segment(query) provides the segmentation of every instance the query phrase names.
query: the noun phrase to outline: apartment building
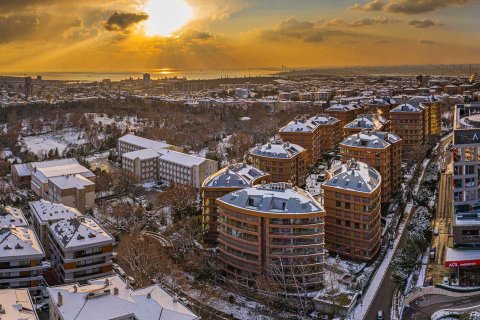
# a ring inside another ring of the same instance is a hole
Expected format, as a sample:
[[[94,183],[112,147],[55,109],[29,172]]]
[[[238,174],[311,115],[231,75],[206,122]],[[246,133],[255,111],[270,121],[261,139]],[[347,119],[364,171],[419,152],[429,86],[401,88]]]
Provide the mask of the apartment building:
[[[29,290],[25,289],[0,289],[0,319],[5,320],[39,320],[34,304],[33,304]]]
[[[218,217],[216,200],[228,193],[265,182],[269,182],[270,178],[269,174],[258,169],[250,165],[244,163],[242,164],[233,164],[226,167],[208,177],[202,184],[201,193],[202,191],[202,212],[204,231],[204,237],[207,242],[216,244],[218,236],[217,228],[218,222]]]
[[[8,206],[1,208],[0,209],[0,228],[3,227],[8,227],[13,225],[16,226],[20,227],[24,226],[28,226],[28,222],[25,217],[22,210],[20,208],[16,208]]]
[[[425,117],[425,131],[426,136],[438,136],[441,132],[441,105],[440,101],[433,96],[414,96],[411,100],[419,104],[420,107],[424,109]]]
[[[306,158],[306,153],[305,149],[298,145],[291,143],[277,140],[263,145],[258,145],[249,151],[249,157],[253,165],[263,171],[269,174],[272,182],[281,182],[288,181],[298,186],[304,186],[306,182],[307,169]]]
[[[321,159],[323,154],[334,149],[337,145],[340,139],[339,134],[340,121],[337,119],[325,114],[319,115],[307,119],[306,117],[296,119],[280,129],[279,134],[283,141],[287,141],[291,143],[296,144],[304,148],[306,152],[306,163],[312,164]]]
[[[141,137],[131,134],[127,134],[118,139],[117,144],[117,150],[119,155],[123,157],[123,154],[128,153],[133,151],[137,151],[146,149],[150,149],[159,152],[165,150],[173,150],[182,151],[181,148],[167,144],[168,143],[153,140]]]
[[[133,182],[137,182],[142,183],[147,181],[156,180],[158,179],[158,159],[160,154],[152,149],[144,149],[140,150],[134,151],[122,154],[122,168],[125,169],[126,173],[130,175],[129,177]]]
[[[420,107],[418,103],[412,101],[403,103],[390,111],[391,128],[392,132],[399,136],[403,141],[403,150],[402,154],[404,160],[409,159],[413,153],[424,147],[426,140],[425,123],[425,110]]]
[[[374,168],[379,172],[382,178],[382,203],[388,203],[396,193],[401,191],[402,174],[401,170],[402,154],[402,139],[397,135],[392,133],[373,131],[365,131],[365,132],[353,134],[347,137],[340,145],[341,162],[347,162],[354,159],[360,162],[365,163]]]
[[[399,104],[396,99],[390,98],[373,98],[365,103],[364,106],[366,112],[376,114],[385,118],[389,119],[391,110],[399,105]]]
[[[287,289],[295,289],[295,283],[300,282],[313,290],[322,286],[323,282],[324,256],[324,220],[325,212],[321,205],[308,193],[287,183],[272,183],[254,186],[231,192],[217,200],[219,221],[218,227],[219,237],[219,266],[226,278],[247,286],[253,285],[257,277],[261,275],[285,277]]]
[[[17,226],[11,225],[7,227],[3,226],[0,229],[0,289],[13,288],[26,288],[30,290],[32,294],[36,295],[41,293],[41,287],[44,281],[42,274],[43,267],[42,262],[45,256],[44,251],[33,229],[27,226]]]
[[[48,287],[50,306],[50,320],[103,320],[120,319],[125,320],[129,319],[142,320],[199,320],[200,318],[186,307],[176,296],[172,296],[159,285],[152,285],[141,289],[133,290],[118,274],[89,281],[83,285],[78,283],[52,287]]]
[[[355,119],[351,122],[347,124],[343,127],[344,135],[345,137],[353,134],[361,132],[366,130],[375,131],[384,131],[389,132],[390,128],[390,121],[383,117],[384,116],[380,116],[373,114],[362,114]]]
[[[190,155],[175,151],[168,150],[159,157],[159,177],[168,181],[179,184],[190,185],[197,189],[200,189],[203,181],[218,170],[218,162],[213,160]]]
[[[30,187],[35,194],[43,199],[51,201],[60,202],[76,208],[81,212],[85,212],[94,207],[95,195],[95,174],[88,169],[79,164],[77,160],[73,159],[62,159],[56,160],[16,165],[12,166],[12,176],[16,176],[17,181],[21,177],[30,179]]]
[[[340,126],[342,129],[346,125],[352,121],[359,115],[363,113],[363,107],[355,104],[347,103],[340,103],[338,104],[334,104],[328,108],[324,112],[328,115],[338,119],[340,122]],[[342,138],[344,137],[344,133],[340,132]]]
[[[47,259],[50,255],[50,250],[48,236],[48,230],[47,225],[61,220],[67,220],[83,216],[78,210],[72,207],[68,207],[60,203],[55,203],[41,199],[42,200],[34,201],[29,203],[30,213],[32,217],[32,225],[44,249]]]
[[[378,171],[364,163],[355,160],[351,160],[345,164],[333,169],[329,172],[329,180],[322,186],[324,190],[324,204],[326,212],[325,229],[326,246],[330,254],[339,255],[352,260],[368,262],[373,261],[379,252],[381,247],[381,177]]]
[[[112,249],[114,240],[96,221],[89,217],[77,217],[75,218],[61,220],[47,225],[48,230],[50,253],[53,268],[59,281],[63,283],[86,283],[88,280],[100,277],[109,276],[112,274]]]

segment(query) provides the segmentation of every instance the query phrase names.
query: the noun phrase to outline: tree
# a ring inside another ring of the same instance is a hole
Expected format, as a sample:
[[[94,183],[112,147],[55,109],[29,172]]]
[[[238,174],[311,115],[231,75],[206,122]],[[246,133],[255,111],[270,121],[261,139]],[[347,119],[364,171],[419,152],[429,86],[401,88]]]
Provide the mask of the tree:
[[[158,194],[156,204],[156,208],[155,213],[160,212],[167,208],[171,208],[173,215],[174,221],[179,221],[186,217],[189,217],[194,215],[199,211],[197,195],[195,190],[192,186],[186,185],[176,184],[174,183],[162,192]]]

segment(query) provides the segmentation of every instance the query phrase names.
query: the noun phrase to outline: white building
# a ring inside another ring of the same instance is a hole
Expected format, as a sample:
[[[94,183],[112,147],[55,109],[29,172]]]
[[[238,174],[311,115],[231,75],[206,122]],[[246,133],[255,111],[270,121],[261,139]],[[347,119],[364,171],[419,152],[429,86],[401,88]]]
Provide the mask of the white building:
[[[158,285],[148,287],[136,290],[132,289],[117,275],[89,281],[87,285],[81,286],[74,284],[48,288],[50,299],[50,320],[121,320],[133,319],[138,320],[196,320],[201,319],[174,297],[169,294]]]
[[[85,283],[90,279],[112,275],[112,249],[114,240],[96,221],[89,217],[79,217],[65,220],[61,220],[47,225],[49,232],[49,245],[51,253],[52,266],[56,273],[59,280],[63,283]]]
[[[27,289],[9,289],[5,290],[0,290],[0,320],[37,320],[38,317],[29,292]]]
[[[28,226],[28,223],[21,209],[8,206],[3,208],[0,208],[0,228],[4,227],[8,227],[13,225],[19,227],[24,226]]]
[[[167,149],[174,149],[178,147],[173,146],[161,141],[157,141],[141,137],[131,134],[127,134],[118,139],[117,146],[117,150],[119,155],[121,156],[126,153],[146,149],[151,149],[158,152]]]
[[[43,270],[42,260],[45,256],[44,251],[34,231],[29,227],[17,227],[12,225],[8,227],[2,227],[0,230],[0,288],[29,288],[33,293],[38,294],[41,289],[40,287],[43,283],[42,269]]]

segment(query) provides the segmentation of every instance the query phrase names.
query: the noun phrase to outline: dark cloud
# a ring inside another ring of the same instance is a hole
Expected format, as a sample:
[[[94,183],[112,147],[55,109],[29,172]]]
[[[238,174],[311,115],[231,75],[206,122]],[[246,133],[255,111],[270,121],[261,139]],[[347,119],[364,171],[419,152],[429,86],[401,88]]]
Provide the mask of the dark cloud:
[[[136,24],[147,19],[148,19],[148,15],[144,13],[122,13],[114,12],[110,17],[104,24],[105,29],[109,31],[124,31]]]
[[[378,40],[373,43],[375,44],[388,44],[391,42],[388,40]]]
[[[356,27],[361,27],[375,25],[381,25],[394,24],[400,22],[400,20],[396,19],[390,19],[386,17],[376,17],[374,18],[364,18],[353,21],[349,23],[349,26]]]
[[[324,39],[324,35],[322,32],[318,31],[314,32],[313,32],[307,35],[304,39],[305,42],[314,43],[322,42]]]
[[[436,42],[432,40],[425,39],[422,39],[419,41],[421,44],[430,45],[436,44]]]
[[[17,40],[21,40],[28,39],[30,35],[39,29],[40,22],[38,18],[34,16],[23,15],[19,16],[11,16],[0,17],[0,43],[5,43]]]
[[[410,14],[418,14],[430,12],[447,7],[458,6],[463,6],[471,3],[478,2],[478,0],[373,0],[363,4],[355,4],[352,8],[357,10],[370,11],[385,11],[393,13]]]
[[[413,27],[418,28],[423,28],[438,27],[444,25],[438,21],[434,21],[429,19],[421,19],[419,20],[410,20],[408,24]]]
[[[207,40],[212,38],[213,37],[210,33],[206,32],[199,31],[190,29],[184,32],[180,35],[180,38],[184,40]]]

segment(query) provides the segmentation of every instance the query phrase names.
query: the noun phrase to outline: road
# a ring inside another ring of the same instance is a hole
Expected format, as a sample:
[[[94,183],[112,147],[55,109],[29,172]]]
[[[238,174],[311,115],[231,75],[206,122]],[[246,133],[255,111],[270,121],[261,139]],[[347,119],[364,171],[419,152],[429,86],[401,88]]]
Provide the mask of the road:
[[[437,311],[444,309],[458,309],[470,307],[475,306],[480,304],[480,296],[470,297],[458,297],[454,298],[445,296],[437,295],[428,295],[421,298],[423,300],[418,300],[411,303],[411,306],[405,308],[403,316],[404,319],[421,320],[430,319],[433,314]]]
[[[365,318],[366,320],[376,319],[377,311],[382,310],[384,313],[384,317],[386,320],[390,320],[390,312],[392,305],[392,300],[396,285],[391,281],[390,276],[391,272],[391,268],[389,267],[384,278],[380,285],[376,295],[369,308]],[[442,140],[439,145],[439,150],[443,150],[452,140],[452,135]],[[401,237],[400,242],[398,248],[402,248],[406,240],[406,232],[404,232]],[[441,156],[443,152],[438,152],[438,155],[432,158],[432,161],[438,161]]]

